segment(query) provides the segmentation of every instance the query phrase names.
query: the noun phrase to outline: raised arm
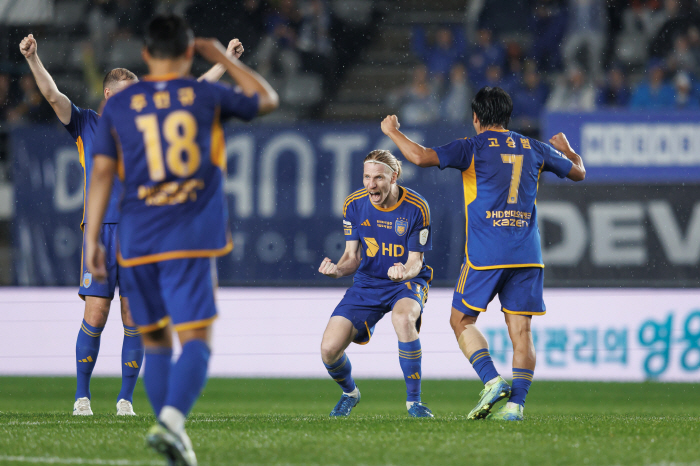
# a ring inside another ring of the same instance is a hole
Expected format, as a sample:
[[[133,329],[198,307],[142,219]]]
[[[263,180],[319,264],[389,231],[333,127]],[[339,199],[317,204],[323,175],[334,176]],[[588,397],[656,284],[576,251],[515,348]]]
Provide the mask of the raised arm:
[[[389,115],[381,122],[381,128],[384,134],[388,136],[396,145],[408,161],[421,167],[431,167],[440,165],[439,159],[437,154],[433,149],[424,147],[419,144],[414,142],[399,131],[400,124],[396,115]]]
[[[355,273],[359,267],[362,258],[358,239],[352,241],[346,241],[346,248],[337,265],[333,263],[331,259],[327,257],[323,260],[319,268],[319,272],[332,278],[340,278],[345,276],[349,276]]]
[[[195,49],[199,53],[206,59],[213,63],[220,63],[241,89],[244,94],[251,96],[257,93],[259,101],[259,114],[262,115],[270,112],[276,109],[279,105],[279,98],[276,92],[263,77],[245,65],[235,58],[230,58],[226,56],[226,51],[217,39],[213,39],[195,38]]]
[[[205,80],[212,83],[218,82],[226,71],[225,67],[219,63],[215,64],[197,80],[201,81]],[[244,51],[244,48],[241,42],[236,37],[230,41],[226,50],[226,54],[229,58],[234,57],[238,60]]]
[[[399,282],[412,279],[422,270],[424,253],[415,251],[409,251],[407,262],[405,264],[401,263],[395,263],[388,271],[388,276],[392,281]]]
[[[586,171],[582,159],[571,147],[564,133],[560,132],[552,137],[549,141],[551,145],[569,159],[573,164],[573,165],[570,171],[566,177],[574,181],[583,181],[586,175]]]
[[[31,33],[20,42],[20,51],[27,61],[41,93],[53,108],[60,121],[65,125],[70,124],[71,114],[71,103],[69,99],[59,91],[52,77],[44,67],[39,58],[37,52],[37,42]]]

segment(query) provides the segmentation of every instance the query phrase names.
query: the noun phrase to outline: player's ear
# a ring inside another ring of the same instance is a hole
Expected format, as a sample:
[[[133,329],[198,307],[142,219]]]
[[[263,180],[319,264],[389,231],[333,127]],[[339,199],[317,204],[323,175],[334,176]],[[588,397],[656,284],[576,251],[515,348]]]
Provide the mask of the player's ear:
[[[147,64],[151,61],[151,57],[149,52],[148,51],[146,46],[142,47],[141,55],[144,62],[148,63]]]

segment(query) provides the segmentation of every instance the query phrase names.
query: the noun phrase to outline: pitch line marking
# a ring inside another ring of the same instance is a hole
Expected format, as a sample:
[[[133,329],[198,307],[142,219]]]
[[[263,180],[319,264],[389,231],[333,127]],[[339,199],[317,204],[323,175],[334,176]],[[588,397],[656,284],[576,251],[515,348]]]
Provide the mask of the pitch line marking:
[[[97,459],[75,458],[45,457],[8,456],[0,456],[0,461],[6,461],[27,463],[40,464],[80,464],[93,465],[116,466],[158,466],[162,465],[162,462],[150,461],[135,461],[123,459],[111,460]]]

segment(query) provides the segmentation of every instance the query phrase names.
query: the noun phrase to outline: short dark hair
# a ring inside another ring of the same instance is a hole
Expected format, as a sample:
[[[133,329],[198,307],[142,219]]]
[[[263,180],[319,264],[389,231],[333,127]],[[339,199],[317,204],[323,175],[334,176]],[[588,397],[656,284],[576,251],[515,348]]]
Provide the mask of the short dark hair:
[[[177,58],[183,55],[194,38],[194,34],[187,23],[182,17],[172,14],[167,15],[158,15],[151,20],[147,27],[145,38],[145,45],[149,53],[153,58],[164,59],[172,59]]]
[[[472,111],[478,119],[482,127],[501,126],[506,129],[510,120],[513,108],[512,100],[506,91],[498,87],[491,88],[487,86],[479,90],[472,100]]]
[[[106,74],[103,81],[103,90],[111,87],[115,84],[122,81],[138,81],[137,76],[132,72],[124,68],[115,68]]]

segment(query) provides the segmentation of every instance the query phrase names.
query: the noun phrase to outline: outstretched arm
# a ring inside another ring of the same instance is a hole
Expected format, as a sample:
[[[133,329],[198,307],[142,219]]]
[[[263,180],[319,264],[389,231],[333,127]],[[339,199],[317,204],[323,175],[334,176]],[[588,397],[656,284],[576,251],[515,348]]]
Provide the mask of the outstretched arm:
[[[549,141],[551,145],[569,159],[573,164],[573,165],[570,171],[566,177],[574,181],[583,181],[586,175],[586,171],[582,159],[571,147],[564,133],[560,132],[552,137]]]
[[[225,67],[219,63],[215,64],[206,72],[198,78],[198,81],[206,80],[208,82],[213,83],[218,82],[226,71]],[[226,54],[229,58],[234,57],[238,60],[244,51],[244,48],[241,42],[236,37],[230,41],[226,50]]]
[[[345,251],[337,265],[332,262],[330,258],[326,257],[322,262],[319,268],[319,272],[332,278],[339,278],[351,275],[355,273],[359,267],[362,258],[358,240],[354,240],[352,241],[347,241]]]
[[[52,107],[61,122],[65,125],[70,124],[71,114],[71,103],[69,99],[59,91],[52,77],[44,67],[37,54],[37,42],[31,33],[20,42],[20,51],[27,61],[40,91]]]
[[[399,131],[400,124],[396,115],[389,115],[381,122],[381,128],[384,134],[388,136],[396,145],[408,161],[421,167],[426,167],[439,166],[440,164],[437,153],[432,148],[427,148],[411,140]]]
[[[245,65],[235,58],[230,58],[226,56],[226,51],[220,43],[215,39],[195,38],[195,49],[199,53],[206,59],[213,63],[219,63],[224,66],[228,73],[238,85],[244,94],[251,96],[258,93],[259,107],[258,113],[261,115],[271,112],[277,108],[279,104],[279,98],[276,92],[263,77]]]
[[[407,262],[405,264],[401,263],[395,263],[388,271],[388,277],[395,282],[400,282],[412,279],[420,273],[423,265],[424,252],[409,251]]]

